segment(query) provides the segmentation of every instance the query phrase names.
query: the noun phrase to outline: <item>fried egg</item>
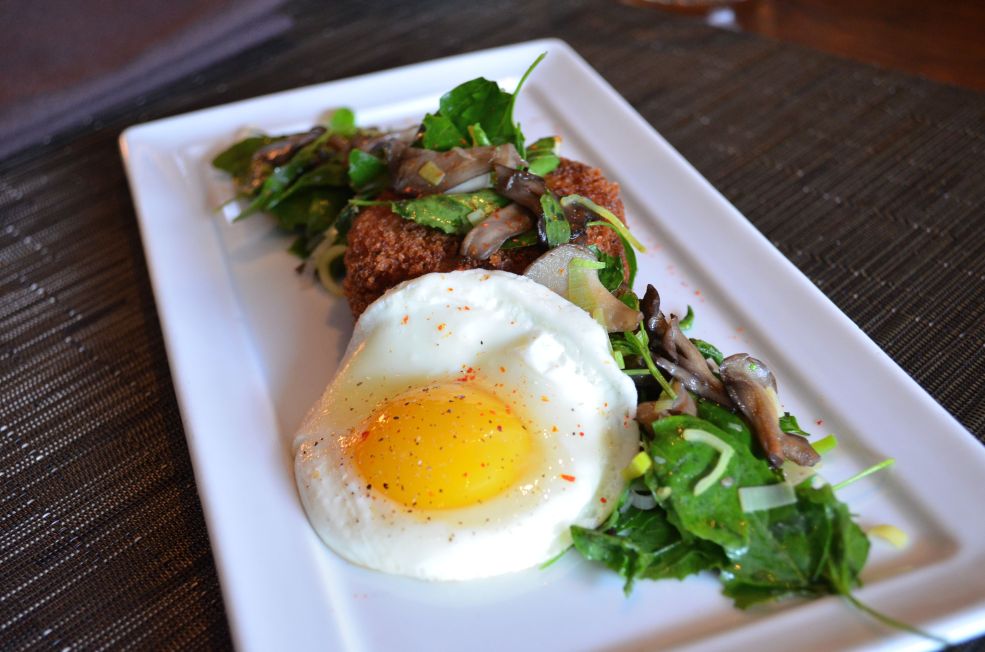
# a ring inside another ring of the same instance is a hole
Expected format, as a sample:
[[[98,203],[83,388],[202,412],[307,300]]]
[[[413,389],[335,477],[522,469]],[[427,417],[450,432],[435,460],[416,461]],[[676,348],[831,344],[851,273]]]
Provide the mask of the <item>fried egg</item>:
[[[570,526],[596,527],[612,511],[623,486],[621,472],[639,449],[635,386],[613,361],[606,332],[586,312],[531,279],[499,271],[473,270],[425,275],[396,287],[372,304],[359,318],[338,374],[306,418],[295,440],[295,473],[302,503],[315,530],[330,548],[352,563],[385,572],[431,580],[465,580],[517,571],[550,560],[571,544]]]

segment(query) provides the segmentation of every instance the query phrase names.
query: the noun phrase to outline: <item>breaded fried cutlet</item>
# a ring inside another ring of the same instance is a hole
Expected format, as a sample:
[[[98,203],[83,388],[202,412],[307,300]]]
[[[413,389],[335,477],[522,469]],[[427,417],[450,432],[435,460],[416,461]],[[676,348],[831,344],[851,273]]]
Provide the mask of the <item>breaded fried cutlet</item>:
[[[387,205],[364,208],[355,220],[348,234],[348,245],[344,258],[346,270],[343,288],[354,316],[358,317],[369,304],[390,288],[402,282],[428,273],[481,268],[503,270],[519,274],[546,250],[539,245],[497,252],[484,262],[460,255],[462,237],[447,234],[402,218],[391,211]],[[625,222],[625,212],[619,193],[619,184],[605,179],[599,169],[568,159],[562,159],[558,168],[545,177],[546,184],[556,195],[580,194],[608,209]],[[612,256],[623,257],[623,246],[618,236],[611,228],[596,226],[587,228],[585,244],[593,244]]]

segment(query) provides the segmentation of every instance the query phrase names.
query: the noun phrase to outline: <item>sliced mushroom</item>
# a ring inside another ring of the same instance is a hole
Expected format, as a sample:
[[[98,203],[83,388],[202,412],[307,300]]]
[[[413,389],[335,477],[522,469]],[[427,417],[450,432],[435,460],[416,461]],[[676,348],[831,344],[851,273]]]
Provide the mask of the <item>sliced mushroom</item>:
[[[492,170],[493,174],[493,187],[501,195],[523,206],[536,215],[540,215],[542,211],[540,200],[541,196],[548,190],[543,178],[524,171],[518,170],[506,165],[494,165]]]
[[[750,422],[771,466],[778,468],[786,458],[802,466],[812,466],[820,460],[820,456],[803,437],[782,432],[779,426],[779,416],[775,399],[767,390],[776,391],[776,380],[770,369],[762,362],[746,353],[731,355],[723,361],[719,371],[726,388],[734,403]]]
[[[498,146],[477,147],[468,149],[456,148],[443,152],[409,147],[405,149],[393,173],[393,189],[400,193],[419,194],[430,194],[441,193],[466,181],[487,173],[495,165],[517,166],[523,162],[512,143]]]
[[[664,400],[642,402],[638,405],[636,419],[647,432],[652,435],[652,423],[662,418],[673,415],[697,415],[697,407],[691,395],[679,380],[675,380],[672,385],[676,398],[669,404]]]
[[[272,169],[288,161],[298,150],[314,141],[326,131],[325,127],[317,126],[306,132],[294,134],[280,138],[260,148],[252,155],[248,173],[242,182],[240,190],[248,194],[252,193],[258,189],[269,175]]]
[[[644,317],[644,327],[650,338],[654,340],[658,339],[657,329],[662,317],[660,310],[660,300],[659,293],[653,285],[649,284],[640,302],[640,307]]]
[[[658,313],[654,334],[658,337],[651,340],[651,347],[656,346],[661,349],[666,357],[654,356],[654,362],[674,377],[682,381],[688,389],[702,397],[713,401],[725,407],[732,407],[732,402],[721,381],[710,369],[704,357],[693,343],[680,329],[677,318],[674,314],[668,319],[664,318],[662,313]]]
[[[497,210],[470,230],[463,240],[461,250],[462,255],[478,260],[486,260],[501,247],[507,239],[525,232],[531,229],[534,223],[528,212],[517,204],[513,203]]]

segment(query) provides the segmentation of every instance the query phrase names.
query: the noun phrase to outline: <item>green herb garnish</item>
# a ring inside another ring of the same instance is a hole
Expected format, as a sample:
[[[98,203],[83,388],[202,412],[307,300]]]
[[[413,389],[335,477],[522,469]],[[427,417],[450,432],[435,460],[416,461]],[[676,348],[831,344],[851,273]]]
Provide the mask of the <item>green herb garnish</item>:
[[[438,113],[425,115],[422,124],[424,129],[421,144],[424,148],[443,151],[456,147],[468,146],[479,141],[493,145],[512,143],[520,155],[524,155],[524,138],[519,125],[513,122],[513,112],[516,99],[526,79],[547,53],[539,56],[523,75],[513,93],[504,92],[496,82],[481,77],[466,82],[456,87],[441,97]]]
[[[695,316],[692,308],[689,304],[687,307],[687,312],[684,318],[679,320],[678,324],[680,329],[683,331],[687,331],[693,327],[694,321]]]
[[[552,172],[559,166],[560,162],[559,152],[560,146],[560,138],[554,136],[539,139],[527,147],[526,157],[528,164],[528,171],[539,176],[544,176]]]
[[[557,198],[550,192],[545,192],[540,199],[540,204],[542,208],[545,221],[544,225],[548,247],[552,248],[569,242],[571,235],[570,225],[565,217],[563,208]]]
[[[377,201],[353,200],[353,204],[362,206],[369,205],[389,204],[393,212],[404,218],[429,227],[437,229],[447,234],[463,235],[473,228],[468,216],[478,210],[488,216],[497,209],[506,205],[508,201],[493,191],[488,189],[470,193],[429,195],[420,198],[396,201]]]
[[[785,412],[779,419],[779,426],[782,431],[786,433],[794,434],[810,438],[811,434],[801,429],[797,421],[796,417],[787,412]]]
[[[724,354],[715,346],[703,340],[695,338],[690,338],[692,343],[693,343],[705,359],[711,359],[719,366],[724,362]]]

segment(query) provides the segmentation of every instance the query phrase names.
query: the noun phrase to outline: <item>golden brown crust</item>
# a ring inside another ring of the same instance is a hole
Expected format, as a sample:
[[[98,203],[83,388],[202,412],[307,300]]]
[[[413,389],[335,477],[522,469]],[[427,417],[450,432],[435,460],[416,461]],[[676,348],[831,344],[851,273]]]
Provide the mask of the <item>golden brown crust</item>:
[[[348,247],[345,253],[346,276],[343,282],[343,288],[353,314],[358,317],[366,307],[388,289],[404,281],[432,272],[443,272],[481,267],[520,273],[544,251],[538,246],[496,252],[488,261],[476,261],[459,255],[462,238],[446,234],[401,218],[384,206],[373,206],[363,210],[355,220],[348,234]],[[607,208],[625,222],[624,208],[619,196],[619,184],[605,180],[599,169],[563,158],[561,165],[545,179],[549,188],[559,195],[580,194]],[[586,244],[595,244],[611,255],[622,256],[622,243],[611,229],[604,227],[590,227],[586,234]]]

